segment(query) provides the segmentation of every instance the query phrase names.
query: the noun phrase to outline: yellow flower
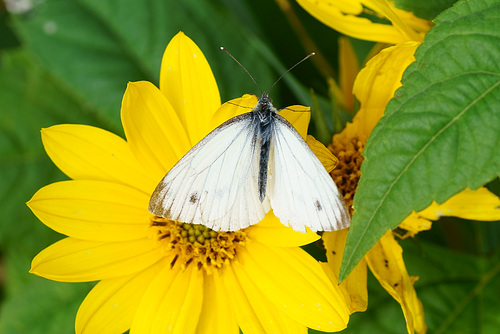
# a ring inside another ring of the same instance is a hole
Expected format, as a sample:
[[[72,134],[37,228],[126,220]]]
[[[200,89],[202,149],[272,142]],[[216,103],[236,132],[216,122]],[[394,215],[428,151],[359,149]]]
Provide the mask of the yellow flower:
[[[348,206],[352,209],[353,199],[361,173],[360,168],[363,161],[362,153],[366,142],[373,128],[383,115],[387,104],[401,84],[400,80],[404,71],[414,60],[414,52],[431,26],[430,22],[417,18],[411,13],[395,8],[393,1],[379,0],[335,1],[325,0],[297,0],[300,5],[320,21],[346,35],[360,39],[393,44],[397,46],[379,51],[383,46],[376,46],[367,58],[371,59],[357,77],[354,83],[353,92],[360,102],[360,108],[352,122],[347,124],[342,132],[334,136],[332,144],[330,148],[339,161],[337,168],[331,173],[338,187],[343,193]],[[421,212],[413,213],[400,224],[397,233],[388,231],[361,261],[340,287],[346,298],[350,312],[364,311],[367,307],[366,272],[367,265],[380,283],[401,306],[405,317],[408,333],[425,333],[427,329],[422,305],[415,292],[413,284],[418,278],[409,276],[402,257],[402,249],[394,238],[395,234],[403,238],[413,236],[420,231],[430,229],[432,225],[431,221],[445,215],[477,220],[499,220],[500,199],[485,188],[481,188],[475,191],[466,190],[454,196],[441,205],[434,203]],[[324,269],[334,283],[338,282],[336,275],[340,268],[347,231],[324,232],[323,239],[327,253],[328,265],[324,265]],[[345,89],[332,89],[339,102],[348,101]],[[388,24],[376,23],[366,18],[366,15],[386,19]],[[340,46],[347,50],[345,40],[340,40]],[[344,103],[346,111],[350,111],[350,104]],[[336,88],[336,84],[329,83],[331,87]]]
[[[355,193],[360,175],[360,167],[363,161],[362,154],[364,146],[372,130],[384,113],[385,107],[401,84],[400,80],[404,71],[414,60],[413,54],[420,43],[414,42],[405,42],[383,50],[370,60],[356,78],[353,91],[360,103],[360,108],[352,123],[348,123],[342,132],[334,136],[331,149],[339,161],[337,168],[331,174],[352,211],[352,198]],[[422,305],[415,292],[413,284],[418,278],[409,276],[402,257],[402,249],[394,238],[394,233],[389,231],[381,239],[370,251],[340,286],[345,296],[349,296],[349,312],[364,311],[367,305],[366,270],[367,265],[380,283],[401,306],[405,317],[408,333],[425,333],[427,329]],[[412,236],[420,231],[431,228],[431,221],[445,215],[468,219],[493,221],[500,220],[500,199],[485,188],[481,188],[475,191],[465,190],[440,205],[434,203],[424,210],[409,216],[399,226],[401,230],[407,231],[402,237]],[[338,282],[335,275],[339,272],[347,231],[325,232],[323,238],[327,251],[328,265],[323,268],[334,282]]]
[[[302,7],[318,20],[332,28],[344,34],[355,38],[392,44],[395,44],[407,41],[422,41],[424,35],[431,27],[430,22],[416,17],[411,13],[399,9],[394,6],[393,1],[381,0],[340,0],[336,1],[330,0],[296,0]],[[380,23],[376,23],[360,15],[369,15],[388,20],[388,24]]]
[[[156,185],[168,170],[199,140],[222,121],[247,110],[234,105],[255,105],[256,97],[247,95],[221,107],[218,89],[210,68],[200,49],[182,32],[170,41],[162,60],[160,90],[148,82],[130,82],[123,98],[121,117],[127,140],[98,128],[81,125],[58,125],[42,130],[42,140],[48,155],[71,180],[51,184],[39,190],[27,204],[36,216],[47,226],[68,237],[46,248],[33,259],[31,273],[53,280],[67,282],[99,281],[80,306],[75,324],[77,333],[121,333],[130,329],[130,333],[238,333],[240,328],[245,333],[305,333],[308,327],[325,331],[337,331],[346,327],[349,315],[342,292],[331,283],[318,262],[299,247],[320,238],[314,233],[300,233],[283,226],[271,212],[258,224],[237,232],[216,232],[199,225],[185,224],[152,216],[147,210],[149,199]],[[304,137],[310,113],[302,113],[292,120]],[[310,144],[319,144],[309,137]]]

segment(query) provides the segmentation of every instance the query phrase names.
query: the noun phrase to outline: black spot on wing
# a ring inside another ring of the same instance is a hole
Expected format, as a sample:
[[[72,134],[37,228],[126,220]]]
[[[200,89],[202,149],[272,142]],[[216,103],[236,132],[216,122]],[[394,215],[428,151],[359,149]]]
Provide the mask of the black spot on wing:
[[[194,204],[198,202],[199,201],[199,197],[198,193],[194,192],[196,193],[192,193],[190,196],[189,202],[192,204]]]
[[[315,200],[315,203],[314,203],[317,210],[318,211],[322,211],[323,209],[323,208],[320,202],[318,201],[320,200]]]

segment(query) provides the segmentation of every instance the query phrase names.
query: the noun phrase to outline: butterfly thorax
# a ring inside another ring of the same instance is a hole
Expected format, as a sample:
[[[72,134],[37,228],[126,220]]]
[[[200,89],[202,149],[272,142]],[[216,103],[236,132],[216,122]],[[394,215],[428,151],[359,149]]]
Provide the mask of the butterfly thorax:
[[[263,95],[259,97],[257,104],[253,109],[253,113],[259,120],[259,128],[260,136],[262,136],[264,141],[269,140],[271,135],[271,128],[273,124],[273,120],[278,112],[272,104],[271,100],[267,93],[263,93]]]
[[[257,104],[253,110],[254,115],[258,118],[259,122],[258,124],[257,137],[261,142],[256,144],[260,145],[259,170],[258,183],[259,199],[261,202],[264,200],[266,192],[269,156],[272,136],[275,124],[275,118],[277,114],[277,110],[272,104],[271,100],[267,93],[263,93],[259,98]]]

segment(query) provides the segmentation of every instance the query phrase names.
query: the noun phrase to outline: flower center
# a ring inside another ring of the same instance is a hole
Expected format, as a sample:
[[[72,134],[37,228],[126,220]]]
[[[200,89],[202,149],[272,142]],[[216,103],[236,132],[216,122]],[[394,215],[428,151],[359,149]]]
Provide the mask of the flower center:
[[[328,147],[337,158],[338,158],[339,162],[335,169],[330,173],[339,190],[343,195],[347,206],[349,209],[351,216],[354,210],[352,209],[353,199],[361,173],[360,168],[363,161],[362,153],[366,142],[356,138],[351,138],[350,140],[342,141],[338,141],[334,140],[333,144]]]
[[[238,247],[245,245],[246,236],[245,232],[241,231],[227,232],[217,232],[200,224],[191,224],[174,221],[155,216],[151,220],[151,226],[157,230],[156,233],[158,240],[164,244],[166,252],[176,252],[171,264],[172,269],[176,265],[181,265],[182,270],[192,263],[200,269],[204,269],[207,273],[211,273],[212,270],[221,268],[223,264],[227,264],[230,260],[234,258]]]

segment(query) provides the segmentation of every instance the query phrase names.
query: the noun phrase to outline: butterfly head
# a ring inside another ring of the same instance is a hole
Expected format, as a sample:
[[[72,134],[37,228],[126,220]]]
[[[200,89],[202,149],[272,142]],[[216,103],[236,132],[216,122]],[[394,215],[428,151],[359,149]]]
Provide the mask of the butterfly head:
[[[272,99],[269,97],[268,92],[263,92],[261,96],[258,99],[258,104],[265,105],[272,105]]]
[[[269,96],[267,92],[263,92],[261,96],[258,99],[258,101],[256,105],[253,110],[255,112],[258,114],[262,121],[266,122],[269,121],[268,118],[273,112],[276,113],[278,112],[272,103],[272,99]]]

